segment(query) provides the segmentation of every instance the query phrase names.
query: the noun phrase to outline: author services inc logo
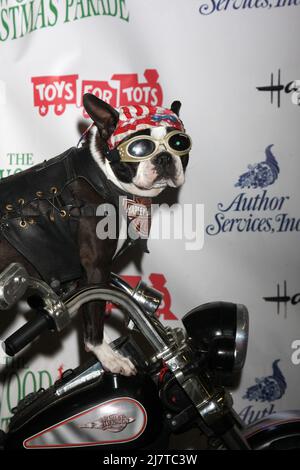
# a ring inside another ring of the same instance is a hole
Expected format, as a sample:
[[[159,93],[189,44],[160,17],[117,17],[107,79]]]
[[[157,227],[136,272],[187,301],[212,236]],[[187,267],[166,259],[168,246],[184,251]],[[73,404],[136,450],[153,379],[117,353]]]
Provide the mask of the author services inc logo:
[[[218,210],[215,214],[213,223],[206,226],[206,233],[211,236],[220,235],[226,233],[253,233],[258,232],[273,233],[300,232],[300,218],[289,216],[287,204],[290,199],[290,195],[274,195],[273,188],[280,174],[280,167],[278,162],[278,158],[275,154],[274,145],[270,144],[265,149],[265,158],[257,163],[248,165],[248,169],[238,179],[234,186],[241,190],[229,203],[220,201],[217,205]]]
[[[286,7],[296,7],[300,5],[298,0],[224,0],[206,0],[202,2],[199,8],[199,13],[206,16],[211,14],[220,12],[225,13],[235,13],[243,11],[251,10],[278,9]]]
[[[248,425],[252,424],[259,419],[261,419],[275,412],[275,406],[274,402],[282,398],[286,391],[287,387],[287,383],[284,375],[279,366],[280,359],[275,359],[272,364],[272,373],[269,375],[255,379],[255,384],[247,388],[246,392],[242,398],[251,402],[260,403],[264,404],[262,408],[252,404],[252,403],[244,408],[239,414],[240,418]]]

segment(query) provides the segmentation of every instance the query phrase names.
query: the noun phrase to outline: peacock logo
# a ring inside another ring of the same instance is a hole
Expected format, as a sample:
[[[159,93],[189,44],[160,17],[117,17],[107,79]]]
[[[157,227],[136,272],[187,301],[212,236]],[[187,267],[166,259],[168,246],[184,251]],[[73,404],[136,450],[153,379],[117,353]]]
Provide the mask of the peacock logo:
[[[268,402],[272,402],[281,398],[285,393],[287,386],[285,378],[278,365],[281,359],[277,359],[272,363],[273,374],[269,376],[264,377],[255,379],[255,384],[247,389],[246,393],[242,398],[251,401]]]
[[[240,176],[238,181],[235,185],[235,187],[248,188],[264,188],[273,184],[276,180],[280,171],[278,163],[272,151],[273,144],[272,144],[265,148],[265,161],[260,162],[252,165],[248,165],[248,171],[244,173]]]

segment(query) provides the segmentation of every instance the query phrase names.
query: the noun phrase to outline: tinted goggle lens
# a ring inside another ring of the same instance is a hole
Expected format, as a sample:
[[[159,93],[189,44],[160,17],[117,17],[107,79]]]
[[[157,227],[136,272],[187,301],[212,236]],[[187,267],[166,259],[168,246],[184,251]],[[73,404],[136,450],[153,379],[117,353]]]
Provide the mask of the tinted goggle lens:
[[[173,152],[179,156],[183,156],[187,154],[191,148],[192,144],[190,137],[186,134],[179,131],[175,131],[166,136],[162,139],[157,139],[150,137],[141,135],[140,137],[134,137],[120,144],[117,148],[122,161],[133,162],[151,158],[160,151],[160,146],[163,145],[168,152]]]
[[[168,146],[169,144],[170,148],[176,151],[181,152],[189,150],[191,146],[191,141],[188,135],[182,133],[178,133],[171,136],[168,141]]]
[[[133,142],[128,146],[127,151],[130,156],[137,158],[141,158],[145,157],[145,158],[152,154],[155,150],[156,146],[154,142],[150,140],[146,139],[140,139]]]

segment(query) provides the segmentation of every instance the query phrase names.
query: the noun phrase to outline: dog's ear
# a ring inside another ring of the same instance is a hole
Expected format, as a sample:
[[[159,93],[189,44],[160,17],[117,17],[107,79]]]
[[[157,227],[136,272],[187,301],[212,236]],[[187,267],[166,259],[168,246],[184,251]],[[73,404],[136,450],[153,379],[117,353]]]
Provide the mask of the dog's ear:
[[[173,101],[173,103],[171,105],[171,111],[172,111],[178,116],[179,116],[179,112],[181,107],[181,102],[179,101]]]
[[[119,113],[112,107],[107,103],[92,94],[88,93],[83,95],[83,104],[86,111],[95,123],[97,127],[102,138],[106,140],[108,139],[115,129],[116,126],[119,119]]]

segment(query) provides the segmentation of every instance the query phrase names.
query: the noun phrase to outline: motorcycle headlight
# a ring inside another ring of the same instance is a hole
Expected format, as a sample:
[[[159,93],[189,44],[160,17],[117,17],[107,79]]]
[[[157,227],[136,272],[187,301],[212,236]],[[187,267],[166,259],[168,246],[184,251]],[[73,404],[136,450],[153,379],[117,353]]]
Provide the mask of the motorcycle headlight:
[[[186,314],[182,320],[189,336],[193,341],[195,347],[207,352],[209,367],[213,370],[224,372],[232,372],[241,370],[244,365],[247,351],[248,335],[248,310],[244,305],[225,302],[211,302],[197,307]]]

